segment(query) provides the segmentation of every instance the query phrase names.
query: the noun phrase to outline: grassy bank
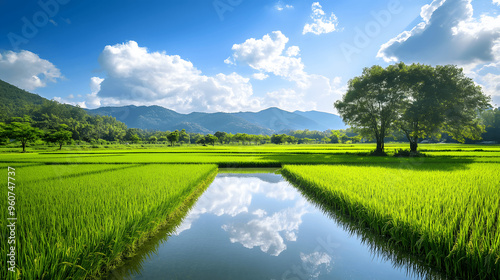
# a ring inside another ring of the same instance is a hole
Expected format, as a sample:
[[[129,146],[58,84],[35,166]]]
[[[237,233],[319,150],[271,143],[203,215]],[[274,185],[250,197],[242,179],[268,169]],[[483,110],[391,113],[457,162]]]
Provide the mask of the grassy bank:
[[[186,200],[197,190],[204,189],[215,174],[217,169],[215,165],[82,165],[61,166],[43,165],[41,166],[20,166],[16,168],[16,209],[18,220],[16,227],[16,236],[18,277],[22,279],[78,279],[98,276],[103,271],[103,267],[117,264],[124,253],[128,254],[145,238],[165,223],[170,216],[175,216],[182,212]],[[13,275],[2,268],[1,279],[11,279]],[[7,166],[3,164],[3,171],[0,177],[7,181]],[[2,221],[7,221],[7,210],[0,214]],[[1,251],[6,252],[8,243],[3,241]],[[5,226],[1,235],[9,233]]]
[[[421,258],[425,263],[445,271],[447,275],[463,277],[467,279],[494,279],[500,275],[500,225],[499,221],[500,197],[500,170],[497,164],[481,164],[475,163],[465,166],[450,164],[436,164],[431,167],[426,165],[412,166],[403,165],[399,166],[374,165],[368,166],[296,166],[288,165],[283,168],[283,174],[300,188],[313,195],[323,204],[359,222],[362,227],[367,227],[375,233],[386,237],[389,242]]]

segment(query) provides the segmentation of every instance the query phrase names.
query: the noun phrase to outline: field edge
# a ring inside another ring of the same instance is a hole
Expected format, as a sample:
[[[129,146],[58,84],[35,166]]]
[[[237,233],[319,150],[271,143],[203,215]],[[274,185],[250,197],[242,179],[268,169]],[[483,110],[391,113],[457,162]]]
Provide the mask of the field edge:
[[[294,164],[283,165],[283,167],[280,172],[285,179],[319,207],[324,211],[330,212],[334,216],[340,215],[343,220],[347,220],[349,224],[355,225],[356,228],[363,228],[361,234],[369,234],[374,235],[385,240],[387,246],[391,248],[391,251],[397,251],[408,255],[421,265],[423,265],[422,270],[426,272],[429,277],[443,277],[447,278],[448,275],[453,278],[457,277],[460,279],[492,279],[491,276],[495,277],[495,267],[485,275],[485,271],[478,271],[476,276],[472,277],[468,274],[473,271],[461,271],[462,274],[458,273],[452,269],[448,270],[450,263],[460,258],[460,256],[448,256],[441,260],[441,266],[435,263],[438,259],[431,263],[426,262],[422,257],[408,250],[408,246],[401,246],[402,241],[396,237],[391,235],[389,231],[385,230],[381,227],[375,228],[371,226],[369,221],[357,215],[355,211],[349,211],[355,209],[361,211],[366,210],[365,205],[355,204],[351,204],[341,197],[339,197],[320,189],[299,174],[295,174],[286,168],[288,166],[298,166]],[[325,196],[319,196],[315,190],[319,190]],[[416,232],[409,232],[410,235],[421,234]],[[351,231],[360,233],[359,229]],[[431,252],[423,252],[426,254]]]
[[[134,256],[136,251],[138,251],[142,246],[156,235],[159,231],[175,226],[189,210],[210,185],[219,172],[217,167],[211,171],[206,178],[193,187],[193,190],[175,210],[167,215],[162,223],[160,223],[152,230],[144,233],[132,243],[127,246],[120,254],[109,263],[101,267],[101,269],[96,273],[85,276],[85,279],[102,279],[107,276],[109,272],[123,265],[126,260]]]

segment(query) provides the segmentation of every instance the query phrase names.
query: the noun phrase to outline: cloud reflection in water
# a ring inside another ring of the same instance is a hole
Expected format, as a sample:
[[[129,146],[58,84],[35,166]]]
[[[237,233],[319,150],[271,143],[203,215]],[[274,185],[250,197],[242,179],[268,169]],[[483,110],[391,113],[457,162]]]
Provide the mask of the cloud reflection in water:
[[[276,257],[287,248],[285,241],[296,241],[298,230],[304,214],[308,213],[308,204],[302,196],[298,195],[297,191],[285,181],[273,182],[256,177],[250,177],[242,178],[229,175],[225,176],[218,175],[210,187],[200,199],[181,225],[174,234],[178,235],[191,228],[192,223],[196,221],[202,214],[211,214],[219,216],[227,215],[233,217],[246,213],[252,213],[247,218],[241,217],[237,222],[233,222],[222,225],[222,229],[228,232],[231,243],[239,243],[248,248],[260,247],[262,251]],[[294,203],[294,207],[288,207],[277,210],[262,209],[252,205],[252,199],[255,194],[260,194],[270,199]]]

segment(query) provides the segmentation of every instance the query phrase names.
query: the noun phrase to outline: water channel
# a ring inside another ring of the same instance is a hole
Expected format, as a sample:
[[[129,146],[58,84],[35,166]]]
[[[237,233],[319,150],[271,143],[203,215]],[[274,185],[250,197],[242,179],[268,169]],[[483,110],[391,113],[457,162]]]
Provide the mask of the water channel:
[[[400,258],[377,252],[372,243],[351,230],[347,230],[344,223],[326,213],[309,200],[279,174],[268,173],[226,173],[221,171],[207,190],[200,197],[176,229],[167,230],[146,245],[136,256],[129,260],[121,267],[111,272],[108,279],[304,279],[419,279],[423,278],[412,266],[398,262]]]

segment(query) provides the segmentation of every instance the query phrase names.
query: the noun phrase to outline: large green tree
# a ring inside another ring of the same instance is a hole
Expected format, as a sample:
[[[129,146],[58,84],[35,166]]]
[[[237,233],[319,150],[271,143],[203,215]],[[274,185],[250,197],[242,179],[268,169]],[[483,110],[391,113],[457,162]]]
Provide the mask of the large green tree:
[[[464,142],[466,138],[475,140],[480,138],[485,129],[480,120],[479,112],[489,107],[490,98],[483,94],[481,88],[474,83],[472,79],[465,76],[462,69],[452,65],[432,67],[428,65],[414,64],[408,66],[401,64],[399,76],[402,83],[398,85],[404,92],[404,110],[396,122],[397,126],[403,131],[410,143],[410,151],[416,153],[419,139],[445,132],[459,142]]]
[[[59,130],[51,135],[54,142],[59,144],[59,150],[62,150],[62,146],[67,143],[71,140],[72,134],[70,131],[64,130]]]
[[[156,144],[158,140],[159,139],[155,136],[150,136],[148,140],[149,140],[150,143]]]
[[[189,144],[190,142],[190,135],[185,131],[187,130],[183,129],[179,132],[179,142],[186,144]]]
[[[23,152],[26,152],[26,144],[30,142],[34,141],[38,139],[43,135],[43,131],[35,127],[32,127],[29,122],[25,121],[26,122],[12,122],[6,126],[5,131],[6,135],[11,139],[15,139],[21,142],[23,150]]]
[[[403,107],[404,95],[398,85],[401,83],[399,73],[404,64],[391,65],[385,69],[377,65],[370,68],[365,68],[361,76],[351,79],[348,84],[348,89],[341,100],[336,101],[334,105],[346,124],[358,129],[365,134],[372,136],[377,141],[376,152],[380,153],[384,151],[384,139],[390,132],[395,122],[401,113]]]
[[[216,136],[209,134],[205,136],[204,141],[205,144],[210,144],[214,146],[215,144],[218,140],[218,138]]]
[[[179,141],[179,131],[176,130],[176,131],[170,133],[167,137],[168,141],[170,141],[172,147],[175,143]]]
[[[219,144],[223,144],[226,139],[227,133],[225,132],[218,131],[213,135],[217,137],[219,142],[221,143]]]

